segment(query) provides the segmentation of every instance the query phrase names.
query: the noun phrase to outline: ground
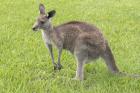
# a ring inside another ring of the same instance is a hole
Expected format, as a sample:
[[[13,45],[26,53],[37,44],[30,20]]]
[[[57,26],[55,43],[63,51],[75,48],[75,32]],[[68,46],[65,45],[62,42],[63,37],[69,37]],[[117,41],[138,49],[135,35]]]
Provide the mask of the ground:
[[[115,75],[109,73],[102,59],[97,60],[93,63],[85,65],[85,81],[77,81],[70,79],[75,76],[76,65],[76,61],[73,55],[66,51],[63,51],[61,62],[64,68],[60,71],[54,71],[48,51],[45,46],[42,40],[41,33],[32,31],[32,26],[35,21],[37,15],[39,14],[38,7],[39,0],[0,0],[0,63],[0,93],[139,93],[140,89],[140,79]],[[75,20],[83,21],[91,23],[96,25],[102,32],[108,41],[110,45],[116,60],[117,64],[121,71],[132,73],[140,74],[140,17],[140,0],[41,0],[45,5],[48,11],[52,9],[55,9],[57,13],[53,20],[53,25],[58,25],[64,22]],[[54,47],[55,59],[57,58],[57,51]]]

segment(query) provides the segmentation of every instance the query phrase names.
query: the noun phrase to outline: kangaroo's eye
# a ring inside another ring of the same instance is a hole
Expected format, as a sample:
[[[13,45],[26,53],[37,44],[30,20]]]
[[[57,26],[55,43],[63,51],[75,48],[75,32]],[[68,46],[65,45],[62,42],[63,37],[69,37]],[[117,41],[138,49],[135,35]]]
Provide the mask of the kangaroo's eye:
[[[43,24],[46,22],[42,21],[39,23]]]

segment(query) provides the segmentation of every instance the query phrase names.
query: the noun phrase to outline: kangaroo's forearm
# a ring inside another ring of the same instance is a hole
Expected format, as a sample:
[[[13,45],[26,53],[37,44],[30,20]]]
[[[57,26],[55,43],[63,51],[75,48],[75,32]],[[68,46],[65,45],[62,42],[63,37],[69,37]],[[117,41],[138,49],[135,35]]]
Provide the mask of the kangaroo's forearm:
[[[51,44],[47,44],[48,49],[51,56],[52,62],[54,65],[55,65],[53,52],[52,45]]]
[[[62,48],[61,47],[58,51],[58,64],[60,64],[61,56],[62,52]]]

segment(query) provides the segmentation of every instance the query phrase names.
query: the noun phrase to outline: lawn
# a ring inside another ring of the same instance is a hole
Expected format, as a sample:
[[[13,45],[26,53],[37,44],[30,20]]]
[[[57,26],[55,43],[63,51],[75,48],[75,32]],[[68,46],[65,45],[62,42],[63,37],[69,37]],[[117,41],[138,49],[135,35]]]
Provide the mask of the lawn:
[[[38,8],[39,0],[0,0],[0,63],[0,93],[140,93],[140,79],[126,76],[120,76],[109,73],[105,65],[104,60],[100,59],[93,63],[85,65],[85,81],[77,81],[70,79],[75,76],[76,65],[76,61],[73,55],[66,51],[63,51],[61,62],[64,68],[60,71],[54,71],[48,51],[45,46],[42,40],[41,33],[39,32],[33,32],[31,28],[35,20],[39,13]],[[45,5],[48,10],[55,9],[57,13],[53,20],[53,24],[56,25],[73,20],[76,20],[88,22],[94,24],[101,29],[104,35],[107,39],[110,45],[116,60],[117,64],[121,71],[132,73],[140,74],[140,0],[41,0]],[[55,47],[54,48],[55,59],[57,59],[57,51]]]

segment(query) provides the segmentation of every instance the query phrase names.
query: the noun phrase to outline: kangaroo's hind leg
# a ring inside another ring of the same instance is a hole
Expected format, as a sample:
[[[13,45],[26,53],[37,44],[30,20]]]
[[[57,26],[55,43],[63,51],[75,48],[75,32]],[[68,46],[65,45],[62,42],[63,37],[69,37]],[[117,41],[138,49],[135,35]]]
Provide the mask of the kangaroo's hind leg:
[[[77,60],[77,66],[75,79],[79,80],[83,80],[84,78],[84,65],[88,59],[87,57],[87,53],[81,51],[77,53],[75,53],[75,56]]]

